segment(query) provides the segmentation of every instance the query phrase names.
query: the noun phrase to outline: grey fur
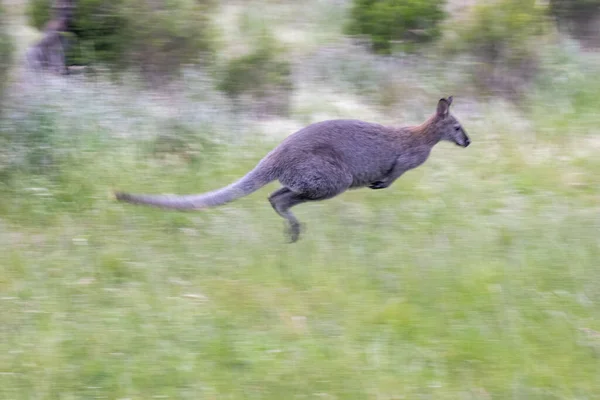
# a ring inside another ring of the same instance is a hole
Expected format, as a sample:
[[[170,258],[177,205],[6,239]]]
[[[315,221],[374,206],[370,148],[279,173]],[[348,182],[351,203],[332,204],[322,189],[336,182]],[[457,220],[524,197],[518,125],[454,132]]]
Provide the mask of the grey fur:
[[[460,123],[448,112],[452,101],[451,97],[439,101],[436,113],[421,125],[409,127],[390,127],[358,120],[329,120],[309,125],[286,138],[283,142],[263,158],[255,168],[237,182],[218,190],[199,195],[179,196],[159,196],[116,193],[117,200],[172,209],[186,210],[199,209],[220,205],[250,194],[274,180],[279,180],[283,187],[271,194],[268,199],[276,212],[288,221],[291,241],[296,242],[300,233],[300,223],[290,211],[291,207],[306,202],[330,199],[349,189],[367,187],[374,189],[387,188],[406,171],[417,167],[426,161],[434,145],[443,140],[451,141],[465,148],[471,143]]]
[[[44,35],[42,39],[28,49],[25,56],[30,68],[37,70],[43,70],[48,69],[59,74],[68,74],[68,69],[65,60],[65,51],[67,50],[69,42],[64,34],[68,33],[73,19],[75,6],[73,0],[57,0],[54,5],[55,17],[46,24],[43,31]]]

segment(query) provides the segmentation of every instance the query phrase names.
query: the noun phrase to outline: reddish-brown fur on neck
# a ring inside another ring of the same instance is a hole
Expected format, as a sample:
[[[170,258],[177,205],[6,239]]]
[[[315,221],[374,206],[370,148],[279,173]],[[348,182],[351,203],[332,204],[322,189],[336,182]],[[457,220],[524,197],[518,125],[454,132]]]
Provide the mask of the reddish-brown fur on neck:
[[[438,117],[434,114],[425,121],[419,125],[412,126],[406,127],[409,132],[416,135],[426,135],[430,134],[435,130],[434,127],[436,121]]]
[[[412,137],[420,141],[424,141],[430,143],[437,143],[440,139],[439,134],[436,128],[436,124],[439,117],[435,114],[434,114],[421,124],[415,126],[411,126],[404,128],[410,135]]]

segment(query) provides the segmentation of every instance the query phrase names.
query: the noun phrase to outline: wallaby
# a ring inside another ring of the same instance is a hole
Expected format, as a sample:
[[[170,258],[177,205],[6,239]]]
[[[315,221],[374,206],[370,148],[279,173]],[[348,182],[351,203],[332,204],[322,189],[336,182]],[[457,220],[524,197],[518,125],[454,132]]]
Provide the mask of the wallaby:
[[[60,31],[49,31],[44,34],[44,37],[27,51],[26,56],[27,60],[32,68],[36,70],[42,70],[47,68],[59,74],[65,75],[69,72],[65,62],[64,47],[65,41]]]
[[[47,22],[43,30],[44,36],[34,45],[30,47],[26,53],[26,59],[30,67],[36,70],[40,70],[48,68],[56,73],[65,75],[69,73],[65,58],[65,52],[68,46],[68,40],[64,33],[68,33],[72,22],[74,5],[67,1],[56,1],[54,6],[56,17]]]
[[[291,242],[297,241],[300,233],[300,223],[290,211],[293,206],[306,202],[330,199],[349,189],[364,187],[383,189],[388,187],[405,172],[417,167],[426,161],[434,145],[444,139],[466,148],[470,144],[470,140],[459,122],[449,111],[452,101],[452,96],[439,100],[436,113],[419,126],[390,127],[358,120],[329,120],[312,124],[292,134],[260,161],[257,166],[238,181],[223,188],[205,194],[180,196],[138,195],[118,192],[114,194],[118,200],[133,203],[144,204],[170,209],[193,210],[220,205],[247,195],[277,179],[284,186],[271,194],[268,199],[276,212],[288,222]]]

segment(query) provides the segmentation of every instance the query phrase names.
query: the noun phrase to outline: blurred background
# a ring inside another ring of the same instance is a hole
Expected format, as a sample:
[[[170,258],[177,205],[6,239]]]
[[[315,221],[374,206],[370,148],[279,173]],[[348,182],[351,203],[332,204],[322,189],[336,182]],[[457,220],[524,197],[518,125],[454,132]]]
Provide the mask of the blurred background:
[[[0,399],[590,399],[600,397],[600,29],[600,0],[279,0],[3,0],[0,25]],[[394,125],[418,124],[433,113],[439,98],[454,95],[453,111],[473,141],[468,150],[441,142],[424,165],[406,174],[386,191],[356,190],[326,202],[302,205],[294,211],[307,228],[298,244],[286,245],[282,222],[266,200],[277,184],[222,207],[195,213],[171,212],[117,203],[109,196],[113,189],[145,193],[197,193],[218,188],[240,178],[285,137],[309,123],[336,118],[353,118]]]

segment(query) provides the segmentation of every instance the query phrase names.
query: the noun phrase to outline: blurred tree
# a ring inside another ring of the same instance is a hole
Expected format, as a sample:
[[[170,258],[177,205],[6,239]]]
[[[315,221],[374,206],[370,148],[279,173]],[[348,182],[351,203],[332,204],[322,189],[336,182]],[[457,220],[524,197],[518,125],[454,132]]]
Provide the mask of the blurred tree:
[[[29,23],[36,28],[42,31],[44,26],[51,18],[52,14],[51,10],[52,6],[52,0],[29,0],[27,7],[27,14],[29,19]]]
[[[522,85],[531,79],[535,74],[538,64],[537,49],[535,39],[545,32],[545,9],[537,4],[536,0],[500,0],[492,2],[475,5],[466,19],[452,26],[457,34],[457,40],[446,46],[446,50],[471,54],[480,61],[475,66],[475,77],[479,83],[490,89],[502,89],[515,92],[522,89]]]
[[[383,53],[390,53],[392,49],[392,42],[397,41],[402,43],[401,47],[405,50],[414,50],[418,44],[431,41],[440,36],[439,24],[447,17],[444,11],[445,0],[353,0],[350,23],[347,27],[347,33],[354,35],[369,35],[373,50]]]
[[[68,63],[86,65],[94,63],[104,64],[115,71],[132,68],[141,71],[145,77],[155,82],[176,75],[184,64],[199,61],[202,54],[210,54],[214,49],[214,32],[210,17],[217,4],[216,0],[171,0],[167,1],[143,0],[78,0],[73,20],[72,29],[77,41],[67,54]],[[28,11],[30,23],[40,29],[50,18],[50,0],[30,0]]]
[[[495,63],[507,60],[518,59],[528,56],[532,49],[531,44],[533,38],[543,33],[543,9],[536,5],[536,0],[502,0],[494,3],[477,5],[473,8],[470,20],[463,28],[460,34],[462,41],[462,49],[473,53],[487,63]]]
[[[228,61],[222,71],[218,86],[229,98],[237,102],[244,96],[249,97],[254,104],[254,109],[262,108],[261,113],[272,113],[286,115],[289,110],[289,97],[293,86],[291,64],[285,57],[285,51],[277,42],[270,32],[264,32],[253,50],[246,54]]]
[[[597,48],[600,44],[600,0],[549,0],[549,6],[550,12],[557,22],[560,29],[568,32],[576,38],[580,40],[586,45]]]
[[[13,45],[10,37],[8,33],[5,18],[4,11],[0,3],[0,104],[2,103],[4,91],[8,80],[7,77],[11,64],[13,49]],[[0,106],[0,112],[4,109]]]

